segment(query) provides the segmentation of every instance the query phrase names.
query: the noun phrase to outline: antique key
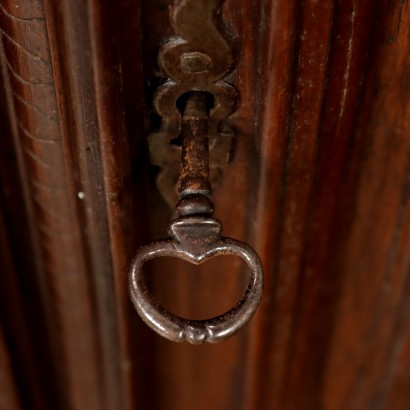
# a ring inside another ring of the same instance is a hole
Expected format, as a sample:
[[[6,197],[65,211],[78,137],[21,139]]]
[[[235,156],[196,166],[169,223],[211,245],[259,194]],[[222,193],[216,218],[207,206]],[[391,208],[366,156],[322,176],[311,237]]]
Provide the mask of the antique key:
[[[146,324],[161,335],[170,340],[179,342],[184,340],[193,344],[200,344],[206,342],[214,343],[222,341],[241,329],[252,317],[260,301],[263,287],[263,271],[258,255],[248,244],[221,236],[222,224],[212,216],[213,206],[210,200],[211,188],[209,177],[209,141],[208,132],[209,114],[205,92],[193,91],[189,95],[182,113],[181,132],[182,157],[180,178],[178,187],[179,201],[176,207],[177,219],[171,220],[168,228],[170,237],[164,240],[153,242],[139,249],[132,263],[129,279],[130,296],[137,311]],[[243,296],[236,306],[220,316],[205,320],[189,320],[174,315],[158,304],[148,290],[144,282],[142,271],[143,263],[150,259],[165,256],[177,257],[194,264],[200,264],[211,258],[222,255],[235,255],[241,257],[250,269],[250,278],[248,286]]]

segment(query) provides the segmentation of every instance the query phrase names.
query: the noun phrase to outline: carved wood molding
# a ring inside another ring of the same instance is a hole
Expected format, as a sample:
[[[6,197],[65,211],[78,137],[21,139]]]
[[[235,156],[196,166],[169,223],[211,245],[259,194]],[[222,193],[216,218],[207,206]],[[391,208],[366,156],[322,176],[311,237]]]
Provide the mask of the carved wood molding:
[[[223,345],[206,347],[174,346],[158,340],[136,320],[127,296],[126,275],[130,258],[139,243],[164,235],[169,212],[156,190],[145,137],[150,130],[146,106],[152,101],[154,63],[161,41],[176,33],[168,24],[170,1],[46,0],[2,0],[0,14],[3,69],[21,181],[6,199],[8,208],[25,196],[27,219],[10,212],[9,230],[29,228],[34,256],[26,255],[24,241],[12,243],[14,260],[28,258],[41,288],[48,331],[44,335],[59,402],[52,398],[53,408],[90,409],[178,408],[183,409],[329,409],[368,408],[399,409],[410,401],[408,384],[409,336],[409,157],[409,8],[407,2],[343,1],[323,2],[226,0],[219,16],[238,36],[238,68],[229,76],[242,98],[230,120],[235,128],[235,156],[224,172],[214,200],[226,234],[250,242],[260,253],[267,277],[262,307],[249,329]],[[188,268],[167,260],[150,267],[152,291],[175,313],[204,317],[209,314],[198,307],[198,299],[212,301],[210,308],[221,311],[239,294],[238,279],[242,268],[232,260],[217,262],[210,271],[220,269],[221,288],[199,269],[194,281]],[[22,283],[22,292],[35,293],[35,288]],[[162,275],[164,265],[176,274]],[[42,321],[34,308],[29,317]],[[1,287],[11,289],[0,274]],[[232,197],[243,197],[232,206]]]

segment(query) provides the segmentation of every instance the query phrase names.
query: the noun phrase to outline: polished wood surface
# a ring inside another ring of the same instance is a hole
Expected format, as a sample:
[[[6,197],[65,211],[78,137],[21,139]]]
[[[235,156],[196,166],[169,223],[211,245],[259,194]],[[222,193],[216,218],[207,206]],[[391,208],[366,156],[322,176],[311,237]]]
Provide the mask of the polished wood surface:
[[[0,358],[0,403],[10,403],[6,409],[275,409],[372,409],[405,410],[410,407],[410,208],[409,204],[410,100],[410,9],[406,1],[226,0],[223,10],[224,28],[235,50],[237,67],[230,79],[241,95],[237,112],[230,118],[236,134],[233,158],[214,193],[215,215],[224,222],[224,234],[249,242],[260,254],[265,270],[265,292],[257,315],[246,329],[223,344],[195,346],[176,344],[159,338],[140,321],[130,303],[127,290],[127,268],[138,245],[165,236],[167,223],[172,213],[155,186],[156,169],[150,166],[146,138],[157,120],[151,106],[152,94],[158,84],[157,49],[173,32],[168,22],[168,0],[81,1],[77,0],[1,0],[0,11],[2,86],[0,112],[1,249]],[[147,264],[147,281],[158,300],[178,314],[200,319],[221,312],[237,301],[248,279],[242,263],[229,257],[196,267],[169,258]]]

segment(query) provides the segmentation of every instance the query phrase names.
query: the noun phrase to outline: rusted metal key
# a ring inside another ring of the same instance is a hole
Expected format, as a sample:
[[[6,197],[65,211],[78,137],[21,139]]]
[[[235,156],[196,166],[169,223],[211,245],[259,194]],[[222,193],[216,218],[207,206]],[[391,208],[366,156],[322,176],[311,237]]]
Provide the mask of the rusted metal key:
[[[132,301],[138,313],[148,326],[167,339],[178,342],[185,340],[193,344],[200,344],[206,342],[214,343],[222,341],[241,329],[252,317],[260,301],[263,287],[263,272],[260,260],[255,251],[245,243],[221,236],[222,226],[220,222],[212,217],[213,207],[209,198],[212,192],[209,177],[208,110],[206,96],[201,92],[192,92],[187,100],[182,116],[181,132],[182,154],[182,164],[178,190],[180,199],[176,207],[177,219],[171,220],[168,228],[170,237],[164,240],[153,242],[139,249],[132,264],[129,279],[129,288]],[[142,271],[143,263],[150,259],[163,256],[177,257],[194,264],[200,264],[211,258],[220,255],[235,255],[241,257],[248,265],[250,272],[250,279],[247,289],[238,304],[222,315],[206,320],[189,320],[174,315],[160,306],[149,292],[144,282]]]

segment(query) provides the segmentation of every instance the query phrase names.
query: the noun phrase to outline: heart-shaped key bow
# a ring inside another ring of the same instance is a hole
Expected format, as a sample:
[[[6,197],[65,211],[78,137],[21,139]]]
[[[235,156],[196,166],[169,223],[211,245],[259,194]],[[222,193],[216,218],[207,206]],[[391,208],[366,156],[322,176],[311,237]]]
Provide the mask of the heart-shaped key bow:
[[[206,99],[202,92],[195,92],[189,98],[183,113],[181,137],[182,145],[182,164],[179,191],[180,200],[176,208],[179,217],[171,221],[169,227],[170,238],[164,240],[153,242],[139,249],[132,263],[129,279],[130,295],[136,310],[147,325],[161,335],[170,340],[179,342],[184,340],[193,344],[200,344],[206,342],[215,343],[224,340],[242,328],[254,314],[261,298],[263,283],[263,271],[259,257],[251,247],[239,241],[221,236],[222,224],[212,216],[213,208],[209,199],[211,192],[209,177],[207,124],[208,113]],[[144,282],[142,271],[143,264],[150,259],[166,256],[177,257],[194,264],[200,264],[211,258],[222,255],[235,255],[241,257],[249,267],[250,277],[248,286],[241,300],[232,308],[222,315],[205,320],[192,320],[180,318],[160,306],[149,292]]]

